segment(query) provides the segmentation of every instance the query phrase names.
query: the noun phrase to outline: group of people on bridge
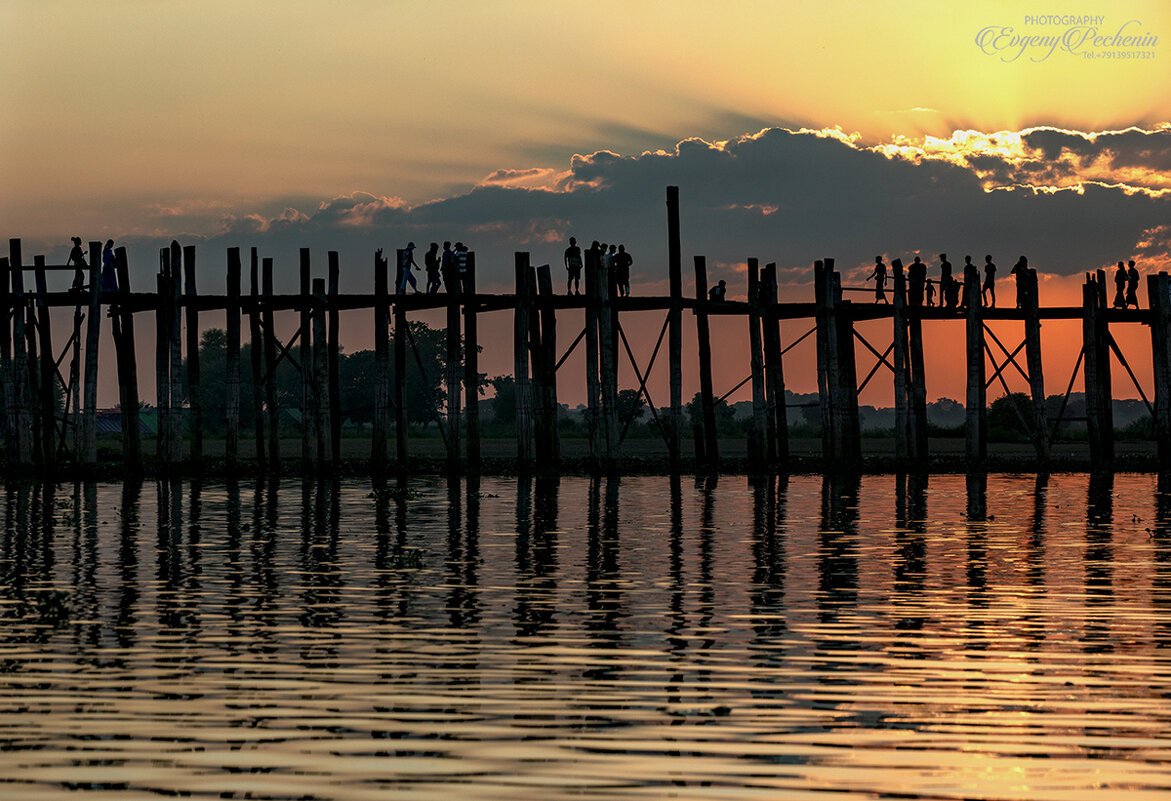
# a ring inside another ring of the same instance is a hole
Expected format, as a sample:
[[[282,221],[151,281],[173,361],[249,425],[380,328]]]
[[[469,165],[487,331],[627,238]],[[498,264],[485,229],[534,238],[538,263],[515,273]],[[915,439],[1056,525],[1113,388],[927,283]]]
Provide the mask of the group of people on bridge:
[[[619,297],[630,297],[630,275],[633,259],[622,244],[617,245],[604,243],[594,240],[585,255],[592,254],[601,268],[605,280],[609,280]],[[568,246],[564,252],[564,261],[567,272],[567,295],[581,294],[580,285],[584,259],[582,251],[575,237],[570,237]]]
[[[426,294],[436,294],[442,285],[449,294],[466,287],[469,259],[468,247],[461,242],[456,242],[453,250],[451,241],[444,241],[442,254],[437,243],[432,241],[428,250],[424,255],[424,268],[427,280],[425,290]],[[408,285],[416,294],[420,293],[414,273],[420,269],[414,258],[415,242],[410,242],[400,253],[397,269],[395,286],[397,294],[406,294]]]
[[[102,265],[100,275],[100,291],[104,294],[118,293],[118,284],[116,262],[114,251],[114,240],[108,239],[105,244],[102,253]],[[79,236],[71,237],[72,246],[65,266],[73,266],[76,270],[74,282],[71,288],[74,291],[82,291],[88,288],[84,283],[84,277],[89,268],[82,246],[82,240]]]

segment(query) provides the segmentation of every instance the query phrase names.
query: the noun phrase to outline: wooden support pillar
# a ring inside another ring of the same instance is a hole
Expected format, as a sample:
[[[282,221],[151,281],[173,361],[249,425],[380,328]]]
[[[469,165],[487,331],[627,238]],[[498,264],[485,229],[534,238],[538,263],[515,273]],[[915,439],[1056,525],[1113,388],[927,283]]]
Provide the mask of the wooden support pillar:
[[[1107,467],[1113,462],[1114,448],[1110,367],[1108,343],[1108,329],[1105,322],[1105,305],[1103,300],[1104,278],[1090,274],[1083,286],[1083,330],[1085,398],[1088,436],[1091,461],[1096,467]]]
[[[330,413],[330,436],[332,457],[337,462],[341,462],[341,426],[342,418],[340,398],[340,315],[338,303],[340,268],[338,251],[328,251],[328,296],[328,394]]]
[[[747,261],[749,343],[753,418],[752,445],[749,451],[750,467],[754,472],[758,472],[775,457],[771,441],[766,445],[769,433],[767,401],[766,397],[760,307],[760,284],[758,260],[750,257]]]
[[[1030,269],[1022,279],[1024,296],[1021,300],[1023,308],[1027,366],[1029,375],[1030,391],[1032,396],[1034,444],[1038,460],[1042,463],[1048,462],[1050,454],[1049,449],[1049,431],[1044,384],[1041,341],[1041,325],[1039,315],[1039,301],[1038,280],[1036,270]]]
[[[261,285],[259,256],[257,248],[253,247],[251,251],[249,295],[250,301],[248,316],[249,321],[250,365],[252,380],[252,397],[254,450],[259,472],[262,476],[267,473],[267,461],[264,418],[264,390],[263,367],[264,344],[260,318],[260,299]]]
[[[770,437],[770,458],[776,463],[787,463],[789,454],[787,413],[780,330],[776,307],[778,300],[777,268],[775,263],[769,263],[762,272],[760,289],[761,297],[766,386],[768,406]]]
[[[393,311],[394,317],[394,393],[396,440],[396,454],[397,468],[400,475],[406,472],[408,465],[408,418],[406,404],[406,384],[408,332],[408,325],[402,296],[395,294]],[[449,293],[453,290],[449,285]]]
[[[55,404],[57,381],[57,375],[52,337],[52,328],[47,299],[47,287],[44,256],[37,255],[34,259],[36,290],[36,313],[40,347],[39,379],[40,405],[40,425],[42,464],[46,474],[51,475],[56,472],[56,440],[57,426]]]
[[[907,461],[911,452],[911,428],[908,410],[909,400],[908,352],[909,348],[907,325],[907,305],[906,278],[901,260],[896,258],[891,261],[891,270],[893,277],[893,337],[895,424],[895,458],[901,462]]]
[[[465,274],[461,273],[454,283],[457,291],[447,293],[446,359],[447,425],[447,469],[449,474],[456,474],[460,472],[461,387],[462,367],[461,340],[461,307],[464,291],[462,284]]]
[[[181,307],[182,285],[182,249],[177,241],[171,240],[171,267],[168,286],[169,292],[167,299],[168,311],[167,318],[168,324],[169,366],[170,373],[168,383],[170,394],[168,407],[170,416],[168,453],[173,464],[181,463],[183,456],[183,418],[182,407],[184,398],[182,352],[182,324]]]
[[[587,419],[589,438],[591,469],[598,470],[602,456],[602,428],[600,407],[598,316],[599,312],[599,296],[598,291],[600,267],[600,253],[592,248],[585,252],[584,257],[586,297],[584,318],[585,326],[586,356],[585,360],[587,399]]]
[[[81,460],[88,470],[97,466],[97,433],[96,420],[100,333],[101,325],[101,296],[100,283],[101,261],[101,242],[91,241],[89,245],[90,260],[89,293],[89,307],[86,332],[82,423],[82,447]],[[7,347],[4,352],[7,356]]]
[[[533,394],[529,365],[529,341],[530,317],[532,313],[530,291],[532,285],[529,279],[530,268],[528,252],[516,252],[514,258],[515,297],[516,301],[514,316],[514,372],[515,416],[518,470],[526,471],[531,467],[534,455],[532,434]]]
[[[375,368],[373,394],[372,436],[371,467],[376,476],[385,472],[387,465],[387,448],[389,416],[390,382],[388,264],[380,250],[375,253],[374,268],[374,320]]]
[[[280,474],[281,466],[279,412],[276,389],[277,353],[272,302],[274,293],[273,258],[263,258],[261,262],[262,268],[262,291],[263,303],[261,311],[262,330],[264,353],[264,372],[267,377],[264,383],[266,423],[268,441],[267,460],[269,468],[274,476]]]
[[[534,355],[533,369],[538,378],[537,384],[540,394],[536,404],[540,410],[535,431],[536,456],[538,465],[546,470],[558,466],[560,453],[557,425],[558,405],[556,382],[556,313],[553,303],[554,293],[549,264],[537,267],[537,293],[540,300],[540,340],[538,349]]]
[[[10,265],[12,286],[13,370],[16,435],[16,461],[18,468],[29,468],[33,463],[33,422],[32,399],[26,329],[27,317],[26,312],[27,300],[24,289],[21,244],[20,239],[10,239]]]
[[[475,253],[469,252],[467,256],[467,267],[463,282],[464,300],[464,374],[466,433],[466,456],[467,468],[472,475],[478,474],[481,466],[480,433],[480,378],[478,366],[478,311],[476,297],[476,274]]]
[[[975,265],[965,266],[963,287],[966,316],[966,355],[967,377],[966,404],[966,454],[969,465],[974,466],[984,462],[987,456],[986,429],[986,393],[985,346],[979,272]]]
[[[833,307],[835,311],[837,333],[839,384],[836,394],[838,419],[838,429],[841,433],[841,452],[842,468],[855,471],[861,460],[861,442],[853,324],[853,319],[850,309],[852,304],[843,301],[840,274],[833,270],[834,259],[826,258],[825,263],[831,278],[830,293],[834,300]]]
[[[240,384],[240,309],[241,259],[239,247],[228,248],[227,257],[226,341],[226,369],[227,375],[225,467],[230,474],[236,472],[239,466]]]
[[[922,302],[923,284],[922,279],[916,279],[919,286],[916,290],[920,301],[910,307],[907,321],[909,374],[910,384],[908,395],[909,405],[909,424],[912,445],[911,452],[919,467],[926,467],[929,457],[928,436],[926,375],[922,327],[922,311],[925,307]]]
[[[203,425],[199,346],[200,340],[198,298],[196,279],[196,253],[195,246],[185,246],[183,251],[184,290],[187,301],[186,315],[187,377],[187,390],[189,409],[189,428],[191,432],[190,460],[193,471],[197,474],[202,471],[203,453]],[[257,346],[254,339],[253,350]]]
[[[310,251],[307,247],[299,250],[299,284],[301,383],[301,450],[302,474],[308,474],[315,469],[314,460],[316,455],[315,442],[316,413],[313,404],[314,393],[313,388],[312,323],[311,319],[312,303]]]
[[[680,459],[680,449],[682,422],[682,284],[679,190],[678,186],[667,186],[668,246],[668,259],[670,304],[668,326],[669,370],[670,398],[669,455],[673,470],[677,471]]]
[[[172,462],[169,451],[170,441],[170,374],[169,319],[170,305],[168,300],[170,293],[170,250],[164,247],[160,252],[160,272],[156,274],[155,314],[156,362],[155,370],[156,396],[155,416],[156,420],[156,460],[160,466],[167,467]]]
[[[118,325],[115,342],[120,368],[119,379],[124,462],[129,470],[137,475],[142,469],[142,459],[137,366],[133,312],[130,306],[131,290],[128,265],[125,248],[119,246],[114,252],[119,293],[122,299],[115,317]]]
[[[1154,387],[1154,427],[1158,458],[1162,467],[1171,464],[1171,279],[1165,271],[1147,277],[1147,288],[1150,310]]]
[[[598,297],[599,378],[601,391],[601,408],[604,449],[603,454],[603,465],[606,470],[613,470],[616,464],[620,433],[618,426],[617,401],[618,366],[616,356],[616,339],[612,309],[613,299],[611,293],[612,281],[609,271],[599,268],[597,285]]]
[[[834,392],[838,384],[836,329],[832,305],[831,282],[830,271],[821,260],[816,260],[814,265],[815,326],[822,449],[823,459],[832,463],[837,457],[838,434],[833,409]]]
[[[706,268],[706,258],[702,256],[694,256],[696,302],[696,323],[698,346],[700,393],[702,416],[702,438],[696,441],[702,445],[701,451],[696,454],[697,460],[704,467],[710,470],[717,469],[719,462],[718,433],[716,429],[715,404],[712,371],[712,359],[710,339],[710,325],[707,307],[709,300],[707,295],[708,287]]]
[[[73,332],[71,338],[71,353],[65,413],[63,420],[63,426],[70,428],[72,436],[70,445],[73,463],[79,465],[82,457],[81,400],[80,363],[82,338],[82,326],[85,316],[83,305],[85,298],[83,291],[85,276],[79,267],[75,272],[75,276],[72,288],[75,300],[73,322]],[[64,446],[64,435],[61,442]]]
[[[40,405],[41,393],[40,369],[41,363],[39,356],[37,333],[37,312],[36,307],[37,295],[34,273],[34,284],[32,297],[27,299],[20,312],[24,318],[25,345],[28,356],[29,416],[32,422],[32,451],[33,463],[38,471],[43,468],[44,462],[42,430],[43,418]]]
[[[317,418],[315,427],[316,439],[316,466],[324,474],[328,474],[334,462],[332,443],[332,418],[330,400],[329,361],[329,346],[327,334],[327,303],[325,279],[313,279],[313,293],[312,325],[313,333],[313,350],[314,408]]]
[[[5,436],[5,445],[4,452],[6,463],[10,465],[15,463],[16,437],[15,389],[13,380],[11,348],[12,320],[12,297],[10,293],[10,269],[8,257],[0,257],[0,314],[3,314],[3,325],[0,325],[0,401],[3,405],[3,424]]]

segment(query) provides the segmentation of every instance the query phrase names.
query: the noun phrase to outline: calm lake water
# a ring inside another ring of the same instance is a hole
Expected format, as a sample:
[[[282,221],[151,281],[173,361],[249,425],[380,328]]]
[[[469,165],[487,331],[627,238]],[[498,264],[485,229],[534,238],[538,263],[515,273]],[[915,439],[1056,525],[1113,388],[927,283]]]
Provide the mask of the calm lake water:
[[[0,799],[30,798],[483,799],[837,799],[1167,799],[1171,793],[1171,479],[1143,474],[1025,475],[773,479],[563,478],[555,482],[413,480],[406,489],[357,481],[279,484],[162,482],[6,487],[0,561]]]

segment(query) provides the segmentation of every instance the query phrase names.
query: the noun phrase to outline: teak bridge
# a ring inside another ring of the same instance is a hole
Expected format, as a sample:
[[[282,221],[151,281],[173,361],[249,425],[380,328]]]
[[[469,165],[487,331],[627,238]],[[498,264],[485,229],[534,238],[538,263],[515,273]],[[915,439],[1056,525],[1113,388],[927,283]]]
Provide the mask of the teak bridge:
[[[831,258],[815,262],[813,302],[778,302],[777,266],[749,259],[747,301],[709,300],[705,258],[694,256],[695,297],[683,297],[678,187],[667,187],[669,296],[620,297],[594,252],[586,252],[584,296],[555,295],[549,266],[533,267],[526,252],[515,254],[515,294],[477,293],[474,254],[469,254],[467,273],[442,295],[392,293],[388,261],[376,253],[372,295],[339,294],[337,252],[328,253],[328,280],[312,277],[309,249],[300,250],[300,293],[282,296],[273,292],[273,261],[251,250],[250,293],[243,295],[241,249],[228,248],[226,295],[199,295],[194,246],[161,249],[156,292],[131,292],[125,248],[115,250],[119,292],[100,291],[101,243],[89,242],[89,276],[71,266],[49,266],[41,255],[26,267],[19,238],[10,240],[10,256],[0,259],[0,307],[7,315],[0,329],[0,390],[9,474],[55,476],[60,470],[97,471],[97,394],[102,306],[111,322],[120,399],[122,457],[126,471],[143,470],[134,315],[152,311],[155,319],[158,432],[154,457],[157,471],[199,471],[205,468],[199,362],[200,312],[226,313],[226,433],[223,470],[241,470],[240,404],[253,405],[256,470],[280,472],[276,367],[287,359],[301,375],[301,472],[329,472],[339,460],[341,435],[338,370],[340,311],[372,311],[375,359],[370,470],[379,473],[405,469],[411,457],[405,399],[408,347],[422,369],[407,322],[410,312],[446,309],[446,401],[432,410],[444,442],[450,472],[481,470],[477,318],[485,312],[513,310],[517,469],[555,470],[561,462],[557,423],[557,372],[584,339],[590,467],[602,471],[617,469],[623,436],[618,415],[619,344],[625,351],[676,470],[683,465],[682,313],[695,314],[702,418],[693,428],[695,463],[700,470],[719,466],[709,322],[714,315],[742,316],[748,325],[751,374],[726,395],[750,382],[754,420],[748,441],[751,470],[784,470],[790,461],[783,361],[786,351],[815,334],[823,459],[826,468],[857,467],[861,458],[858,394],[884,366],[894,375],[896,459],[904,465],[926,465],[929,454],[922,322],[937,319],[964,320],[966,335],[966,458],[973,467],[987,459],[986,390],[1012,368],[1028,381],[1032,405],[1017,411],[1033,442],[1038,463],[1045,464],[1079,370],[1084,378],[1089,455],[1094,465],[1109,465],[1114,455],[1110,353],[1123,365],[1152,413],[1159,463],[1171,465],[1171,286],[1167,272],[1148,276],[1149,310],[1108,309],[1105,272],[1086,274],[1081,307],[1040,307],[1035,270],[1018,279],[1019,308],[982,308],[978,268],[967,265],[960,309],[923,306],[921,286],[893,259],[893,304],[852,303]],[[1041,361],[1041,320],[1082,320],[1082,347],[1056,420],[1048,421]],[[1141,323],[1150,327],[1155,391],[1149,401],[1109,331],[1111,323]],[[645,371],[638,366],[620,322],[621,311],[666,311],[666,317]],[[646,386],[666,336],[670,403],[662,418]],[[561,356],[557,354],[557,311],[584,308],[585,326]],[[893,320],[893,340],[882,352],[855,330],[855,322],[880,318]],[[60,353],[54,347],[50,308],[73,308],[72,333]],[[1023,320],[1024,340],[1011,351],[986,324],[990,320]],[[252,398],[241,398],[241,325],[246,316],[251,346]],[[297,311],[300,327],[286,343],[275,336],[274,314]],[[73,290],[48,292],[47,272],[75,270]],[[781,343],[781,321],[805,321],[813,326],[785,348]],[[859,383],[855,340],[875,358],[873,366]],[[32,271],[35,288],[26,291],[25,273]]]

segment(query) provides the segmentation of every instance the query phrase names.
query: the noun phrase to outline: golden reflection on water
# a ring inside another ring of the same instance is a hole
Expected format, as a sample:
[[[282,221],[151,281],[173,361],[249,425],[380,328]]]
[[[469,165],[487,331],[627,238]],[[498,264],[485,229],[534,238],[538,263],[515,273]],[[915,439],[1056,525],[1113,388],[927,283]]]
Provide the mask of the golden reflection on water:
[[[1171,483],[1165,475],[869,476],[856,480],[802,476],[760,481],[669,478],[414,480],[407,485],[333,482],[8,485],[3,496],[4,529],[0,557],[0,797],[215,798],[736,798],[1115,799],[1166,798],[1171,791]]]

